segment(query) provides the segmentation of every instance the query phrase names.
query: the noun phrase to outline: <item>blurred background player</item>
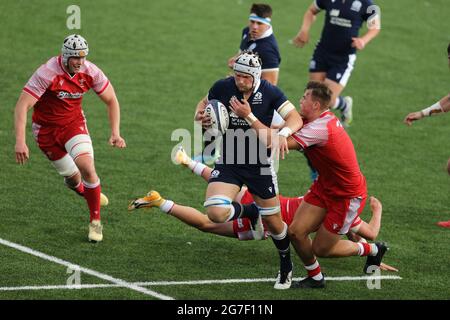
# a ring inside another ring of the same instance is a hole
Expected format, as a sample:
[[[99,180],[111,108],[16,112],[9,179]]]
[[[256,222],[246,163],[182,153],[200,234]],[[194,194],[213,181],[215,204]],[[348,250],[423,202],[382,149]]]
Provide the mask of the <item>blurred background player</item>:
[[[325,22],[320,39],[316,46],[309,68],[310,76],[310,81],[318,81],[325,82],[332,91],[331,108],[341,110],[341,119],[345,127],[349,126],[352,121],[352,107],[353,101],[351,97],[340,96],[349,79],[355,63],[357,50],[362,50],[380,31],[380,17],[378,13],[379,8],[375,6],[371,0],[350,0],[346,1],[336,0],[315,0],[306,11],[303,18],[303,24],[292,42],[298,47],[302,47],[309,42],[309,32],[318,12],[326,10]],[[364,21],[367,21],[368,29],[367,33],[360,37],[357,36]]]
[[[364,269],[365,273],[373,271],[371,266],[379,267],[383,256],[388,247],[382,243],[355,243],[341,238],[345,233],[346,235],[364,208],[367,196],[366,179],[360,170],[353,144],[349,136],[338,119],[329,109],[329,104],[332,94],[331,90],[323,82],[309,82],[300,101],[300,111],[305,123],[301,129],[288,138],[289,148],[302,150],[320,174],[312,184],[299,207],[289,228],[289,236],[308,273],[308,277],[292,286],[299,288],[324,288],[325,280],[322,274],[316,256],[326,257],[368,256]],[[315,238],[312,242],[309,235],[317,230]]]
[[[241,240],[262,240],[267,239],[268,235],[267,226],[259,233],[252,229],[250,220],[245,218],[241,218],[223,223],[214,223],[205,215],[193,208],[174,203],[167,214],[178,219],[184,223],[201,231],[227,237],[232,237]],[[356,219],[347,235],[352,241],[359,242],[366,242],[366,240],[375,240],[378,235],[381,226],[382,206],[380,201],[374,197],[370,197],[370,204],[372,216],[369,224],[358,218]],[[200,176],[207,182],[213,169],[203,164],[191,159],[181,147],[175,155],[175,162],[184,166],[192,170],[194,174]],[[303,196],[297,197],[285,197],[279,194],[281,216],[283,221],[289,226],[298,207],[303,200]],[[144,197],[136,199],[130,203],[128,209],[133,210],[143,208],[164,207],[165,201],[170,201],[161,197],[158,192],[152,190]],[[234,200],[243,205],[248,205],[254,202],[253,197],[244,185]],[[398,272],[397,269],[385,264],[381,264],[379,269]]]
[[[204,117],[204,109],[208,100],[217,99],[226,106],[230,114],[230,120],[228,129],[221,140],[221,156],[216,163],[207,188],[204,206],[209,219],[216,223],[221,223],[239,218],[246,217],[256,224],[260,214],[267,225],[273,241],[279,252],[280,258],[280,271],[274,289],[287,289],[291,286],[292,268],[292,263],[290,258],[289,239],[287,232],[287,225],[282,221],[279,208],[277,177],[273,165],[271,150],[280,151],[283,158],[287,147],[287,137],[300,128],[302,124],[300,116],[292,104],[280,89],[269,82],[261,78],[261,66],[259,57],[252,53],[243,52],[236,60],[234,64],[234,76],[217,81],[210,89],[207,96],[198,103],[196,113],[196,120],[208,125]],[[256,204],[246,206],[232,201],[245,183],[253,197]],[[285,125],[277,134],[273,135],[269,127],[276,110],[285,121]]]
[[[91,139],[89,135],[81,105],[84,94],[92,88],[107,106],[111,130],[109,144],[122,149],[127,145],[120,135],[120,107],[113,88],[108,79],[98,67],[86,59],[89,52],[88,43],[82,36],[74,34],[65,38],[61,50],[61,55],[53,57],[36,70],[23,89],[15,108],[15,125],[16,143],[15,147],[16,163],[23,164],[29,159],[29,150],[26,143],[26,132],[27,111],[33,107],[32,126],[33,135],[39,147],[51,162],[59,174],[64,177],[64,181],[67,186],[86,199],[90,214],[90,219],[88,239],[95,242],[102,241],[103,237],[100,212],[100,205],[107,205],[108,199],[101,192],[100,180],[97,175],[94,164],[94,154]]]
[[[421,119],[425,117],[430,117],[430,116],[448,112],[450,109],[450,94],[447,95],[434,104],[420,111],[410,113],[405,117],[404,122],[409,126],[411,126],[413,122]],[[437,223],[437,225],[446,228],[450,228],[450,220],[446,221],[442,221]],[[450,68],[450,43],[447,48],[448,62]],[[450,158],[447,164],[447,171],[450,176]]]
[[[228,60],[228,65],[232,70],[235,61],[240,54],[244,51],[252,51],[257,53],[261,59],[262,65],[261,67],[262,71],[261,78],[267,80],[273,85],[277,85],[279,74],[279,67],[281,59],[277,42],[273,33],[273,29],[271,24],[272,8],[267,4],[257,4],[255,3],[251,5],[248,26],[242,30],[242,38],[239,52]]]

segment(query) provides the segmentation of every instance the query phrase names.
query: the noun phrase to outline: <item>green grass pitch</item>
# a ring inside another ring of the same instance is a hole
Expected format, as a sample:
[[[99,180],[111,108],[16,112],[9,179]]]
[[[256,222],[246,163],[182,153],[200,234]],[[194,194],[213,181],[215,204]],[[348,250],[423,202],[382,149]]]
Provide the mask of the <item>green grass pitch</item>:
[[[226,60],[237,51],[242,27],[246,24],[251,0],[75,1],[81,7],[81,30],[68,30],[66,8],[75,2],[54,0],[28,1],[3,0],[0,12],[0,109],[0,238],[4,239],[128,282],[182,281],[226,279],[274,278],[278,267],[278,256],[271,241],[241,242],[199,232],[154,209],[129,214],[126,209],[128,201],[154,188],[167,198],[201,209],[206,184],[189,172],[171,164],[170,153],[178,141],[171,141],[171,133],[178,128],[193,130],[193,110],[215,80],[226,76]],[[354,122],[349,131],[355,145],[361,168],[368,181],[369,194],[382,200],[384,211],[380,239],[388,242],[391,248],[384,261],[398,267],[401,280],[382,280],[380,289],[368,290],[365,281],[329,281],[327,289],[311,292],[295,290],[275,291],[272,282],[161,286],[151,285],[148,289],[178,299],[450,299],[450,231],[435,226],[437,221],[450,219],[449,178],[445,169],[450,150],[449,115],[422,120],[409,129],[401,122],[406,114],[430,105],[448,93],[449,70],[445,50],[450,40],[448,0],[378,0],[382,13],[382,30],[379,36],[358,55],[356,66],[345,92],[354,97]],[[121,132],[128,145],[123,151],[108,147],[109,127],[105,107],[92,91],[85,97],[84,108],[94,145],[97,170],[111,205],[102,211],[105,240],[97,246],[87,243],[88,212],[84,201],[65,188],[61,179],[37,147],[31,135],[30,111],[26,138],[32,157],[24,167],[14,162],[14,107],[23,86],[36,68],[59,51],[63,37],[76,31],[86,37],[90,45],[89,59],[103,69],[115,87],[122,110]],[[309,45],[303,49],[295,49],[288,41],[297,33],[304,11],[312,1],[267,1],[274,9],[273,24],[282,55],[279,85],[296,106],[308,77],[308,64],[323,23],[323,13],[313,27]],[[0,287],[65,285],[69,275],[65,267],[4,246],[0,246]],[[131,289],[119,286],[78,290],[56,289],[0,291],[0,299],[154,299]],[[310,184],[309,171],[302,155],[293,152],[280,164],[279,183],[281,193],[290,196],[305,193]],[[363,258],[320,259],[323,270],[329,277],[361,277]],[[112,284],[106,281],[81,272],[81,284]],[[299,260],[294,256],[295,277],[306,276]],[[370,217],[367,207],[361,217]]]

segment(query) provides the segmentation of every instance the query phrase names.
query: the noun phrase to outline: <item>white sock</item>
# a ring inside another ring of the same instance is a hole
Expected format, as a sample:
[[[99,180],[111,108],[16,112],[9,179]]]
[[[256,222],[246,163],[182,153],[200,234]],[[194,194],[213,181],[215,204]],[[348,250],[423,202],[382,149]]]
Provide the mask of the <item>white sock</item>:
[[[159,208],[164,212],[166,213],[170,213],[170,212],[174,205],[174,202],[170,200],[164,200],[164,201],[160,206]]]
[[[206,165],[202,163],[196,161],[192,161],[190,162],[195,164],[192,167],[188,165],[188,166],[193,172],[195,174],[199,176],[201,176],[203,171],[206,167]]]
[[[372,256],[376,256],[378,252],[378,248],[375,243],[372,243],[370,244],[371,250],[369,255]]]

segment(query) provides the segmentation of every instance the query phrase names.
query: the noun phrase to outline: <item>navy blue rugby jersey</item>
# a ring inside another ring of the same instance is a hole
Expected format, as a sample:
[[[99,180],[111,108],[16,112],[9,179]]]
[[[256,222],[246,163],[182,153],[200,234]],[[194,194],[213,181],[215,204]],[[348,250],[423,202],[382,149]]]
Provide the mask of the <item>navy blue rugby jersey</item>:
[[[270,31],[270,35],[256,40],[251,40],[248,26],[242,30],[242,38],[240,46],[241,51],[247,50],[248,51],[252,51],[258,54],[261,60],[262,64],[262,70],[274,69],[278,69],[281,62],[281,58],[277,42],[273,33]]]
[[[376,12],[370,6],[374,5],[373,0],[314,0],[315,5],[318,10],[326,10],[324,27],[317,47],[333,54],[339,54],[346,55],[356,53],[356,48],[351,47],[352,41],[352,37],[358,37],[359,31],[365,21],[366,21]]]
[[[229,113],[229,126],[222,140],[221,151],[222,158],[220,163],[242,165],[256,165],[261,166],[269,165],[270,150],[258,138],[245,119],[239,117],[230,110],[230,100],[234,95],[239,100],[243,99],[243,94],[238,90],[233,76],[217,81],[209,91],[207,100],[216,99],[222,102],[226,107]],[[270,127],[274,113],[274,110],[278,110],[290,102],[281,90],[267,81],[262,79],[259,85],[248,99],[252,112],[265,126]]]

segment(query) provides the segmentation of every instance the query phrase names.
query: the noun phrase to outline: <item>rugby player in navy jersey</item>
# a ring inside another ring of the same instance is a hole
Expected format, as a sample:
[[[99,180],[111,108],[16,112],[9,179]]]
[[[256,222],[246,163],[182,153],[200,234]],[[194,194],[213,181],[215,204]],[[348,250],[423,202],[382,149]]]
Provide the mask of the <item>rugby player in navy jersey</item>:
[[[314,0],[304,15],[302,26],[292,42],[299,47],[303,47],[309,40],[309,31],[319,12],[323,10],[326,12],[325,21],[320,40],[317,44],[309,66],[310,80],[324,82],[332,91],[331,108],[341,110],[343,126],[349,126],[352,120],[352,98],[348,96],[344,97],[340,95],[347,83],[353,69],[356,58],[356,52],[365,48],[370,41],[380,33],[380,20],[379,7],[375,5],[372,0]],[[359,37],[359,31],[365,21],[367,21],[368,30],[363,36]]]
[[[287,289],[291,286],[292,268],[289,246],[290,242],[287,233],[287,225],[281,220],[277,180],[273,164],[272,149],[276,153],[280,152],[283,159],[287,148],[287,138],[302,127],[302,120],[295,108],[280,89],[261,78],[261,65],[260,60],[256,54],[244,51],[236,60],[234,64],[234,76],[217,81],[210,89],[207,96],[200,101],[197,106],[195,119],[202,122],[203,127],[208,127],[209,119],[203,114],[208,100],[217,99],[227,107],[230,116],[230,120],[228,128],[221,140],[221,157],[217,160],[207,188],[204,206],[209,219],[217,224],[245,217],[251,219],[254,230],[262,228],[261,217],[264,221],[280,254],[280,270],[274,288],[279,289]],[[256,204],[242,205],[233,200],[245,183],[249,191],[253,196]],[[269,129],[275,111],[277,111],[285,121],[284,126],[279,132]],[[170,210],[170,202],[166,209]]]
[[[272,8],[267,4],[254,4],[251,6],[248,26],[242,30],[242,38],[239,52],[228,60],[228,65],[232,70],[236,58],[244,51],[252,51],[258,54],[262,62],[262,73],[261,78],[267,80],[273,85],[277,85],[279,73],[279,67],[281,59],[277,42],[273,33],[273,29],[271,24]]]

